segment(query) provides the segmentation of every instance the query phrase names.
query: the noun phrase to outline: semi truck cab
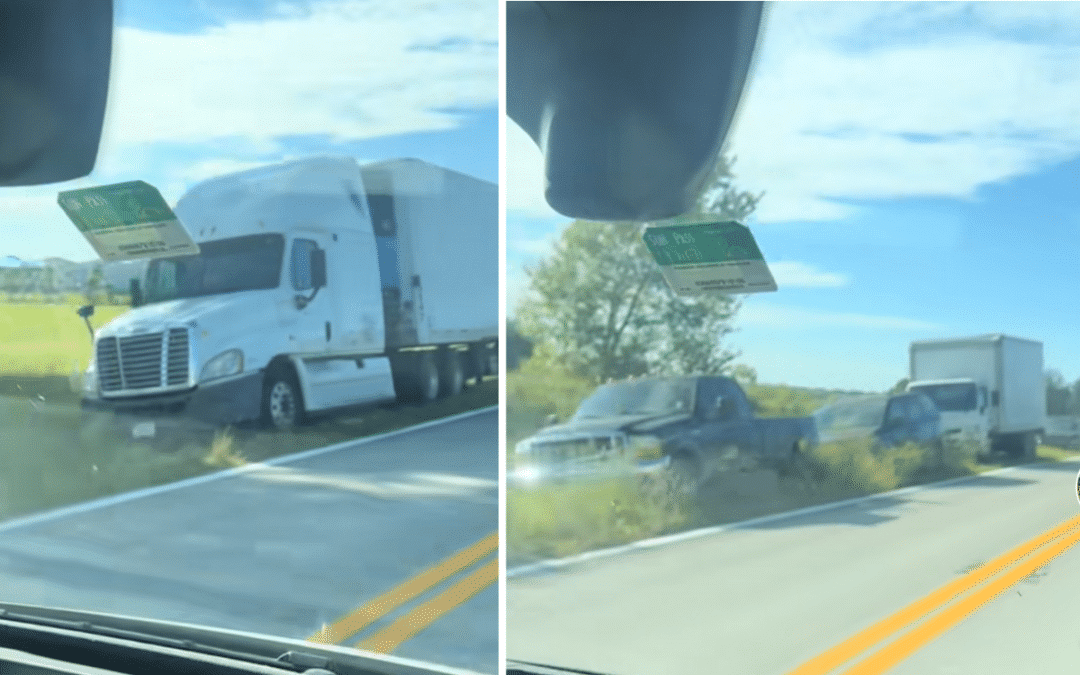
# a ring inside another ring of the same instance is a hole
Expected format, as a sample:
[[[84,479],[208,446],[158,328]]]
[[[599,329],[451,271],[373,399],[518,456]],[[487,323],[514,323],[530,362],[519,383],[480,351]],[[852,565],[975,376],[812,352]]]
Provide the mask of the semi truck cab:
[[[199,254],[150,259],[143,284],[133,287],[133,309],[96,330],[92,359],[83,379],[84,407],[138,415],[178,415],[196,424],[218,426],[260,419],[282,429],[301,422],[306,412],[396,399],[425,400],[457,393],[466,378],[497,373],[497,194],[495,186],[412,159],[360,166],[349,158],[311,158],[233,174],[198,184],[180,199],[174,211],[200,249]],[[445,207],[450,197],[468,205],[456,214]],[[445,292],[424,298],[425,285],[437,283]],[[442,259],[424,252],[442,247]],[[455,247],[471,251],[460,255],[455,257]]]

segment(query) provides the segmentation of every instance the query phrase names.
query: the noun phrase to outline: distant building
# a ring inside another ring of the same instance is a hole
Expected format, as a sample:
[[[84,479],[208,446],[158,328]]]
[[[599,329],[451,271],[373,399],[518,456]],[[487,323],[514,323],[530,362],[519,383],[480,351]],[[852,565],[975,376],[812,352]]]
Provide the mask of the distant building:
[[[58,292],[83,292],[94,268],[101,265],[105,284],[112,287],[117,293],[127,293],[131,279],[144,277],[147,264],[146,260],[109,262],[93,261],[77,263],[61,258],[51,257],[38,262],[24,261],[14,256],[0,257],[0,271],[5,269],[50,268],[54,271],[53,281]]]

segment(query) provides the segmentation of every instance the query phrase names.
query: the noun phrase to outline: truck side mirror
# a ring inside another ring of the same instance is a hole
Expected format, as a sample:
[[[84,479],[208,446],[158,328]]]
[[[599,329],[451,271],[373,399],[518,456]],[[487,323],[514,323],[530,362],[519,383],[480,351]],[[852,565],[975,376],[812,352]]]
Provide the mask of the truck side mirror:
[[[326,271],[326,257],[325,250],[316,248],[311,253],[311,275],[313,288],[318,289],[327,286]]]
[[[553,414],[549,414],[544,421],[544,426],[549,427],[555,425],[557,422],[557,415]]]
[[[137,278],[132,278],[129,283],[129,290],[131,301],[131,307],[140,307],[143,303],[143,299],[140,282]]]
[[[93,341],[94,332],[91,324],[89,318],[94,312],[94,305],[84,305],[77,309],[77,315],[84,319],[91,337],[91,341]]]

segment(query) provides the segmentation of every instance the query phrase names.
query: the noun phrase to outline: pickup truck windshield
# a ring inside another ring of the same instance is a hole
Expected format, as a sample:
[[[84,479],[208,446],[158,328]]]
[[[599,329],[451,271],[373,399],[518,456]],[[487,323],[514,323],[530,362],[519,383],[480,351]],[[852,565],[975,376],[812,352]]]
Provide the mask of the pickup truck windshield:
[[[933,400],[939,410],[944,411],[970,411],[976,409],[978,400],[975,383],[956,383],[954,384],[943,384],[912,387],[912,390],[923,393]]]
[[[147,269],[147,302],[157,302],[241,291],[275,288],[279,285],[285,239],[279,234],[239,237],[200,244],[200,255],[152,260]]]
[[[574,420],[631,415],[654,415],[684,413],[692,410],[694,398],[694,380],[677,380],[651,380],[604,385],[582,403],[574,416]]]
[[[814,418],[820,432],[825,432],[833,430],[856,428],[875,428],[881,425],[883,421],[888,400],[886,396],[874,396],[861,399],[841,402],[827,406],[814,413]]]

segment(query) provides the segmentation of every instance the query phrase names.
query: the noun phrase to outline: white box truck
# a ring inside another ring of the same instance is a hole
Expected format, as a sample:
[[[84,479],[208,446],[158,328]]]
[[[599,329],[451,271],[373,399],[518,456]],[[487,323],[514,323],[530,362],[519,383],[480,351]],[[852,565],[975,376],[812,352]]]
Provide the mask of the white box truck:
[[[198,247],[198,254],[151,258],[142,284],[133,284],[133,309],[95,330],[92,361],[83,378],[83,406],[146,418],[188,419],[217,426],[259,419],[276,428],[294,427],[310,412],[396,399],[423,402],[460,393],[468,379],[497,373],[499,263],[497,188],[494,184],[410,158],[360,165],[352,158],[316,157],[230,174],[197,184],[179,199],[174,211]]]
[[[990,334],[971,338],[917,341],[910,344],[909,391],[919,391],[930,397],[940,410],[942,430],[946,436],[972,444],[978,453],[1001,452],[1020,457],[1033,457],[1046,425],[1046,405],[1042,343],[1000,334]]]

